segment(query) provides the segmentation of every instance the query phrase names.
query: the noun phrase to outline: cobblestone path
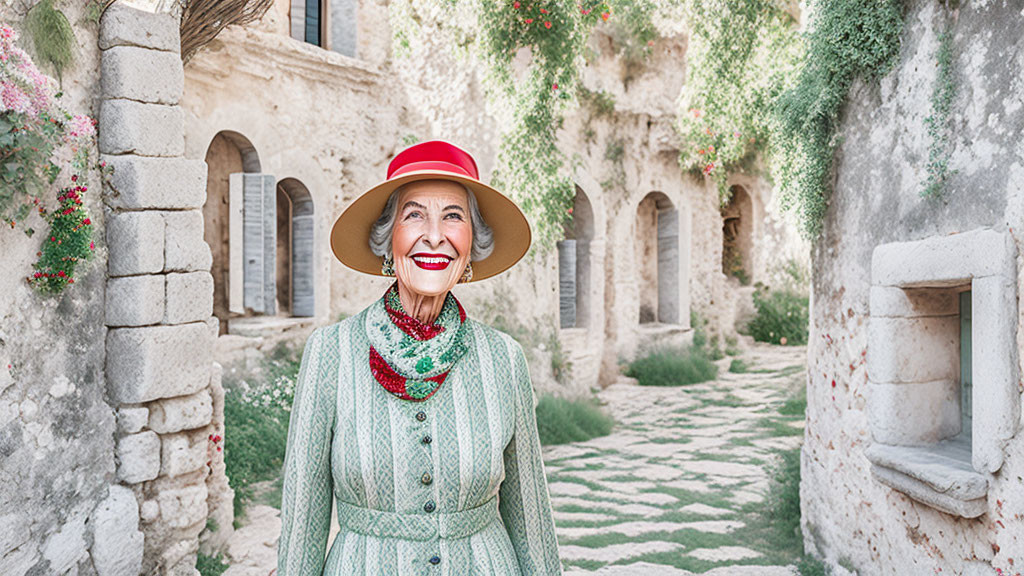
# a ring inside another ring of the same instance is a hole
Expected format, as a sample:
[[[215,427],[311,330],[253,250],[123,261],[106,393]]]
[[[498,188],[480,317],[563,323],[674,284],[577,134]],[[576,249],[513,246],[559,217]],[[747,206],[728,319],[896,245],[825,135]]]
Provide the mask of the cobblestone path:
[[[584,442],[545,448],[545,460],[559,544],[567,576],[688,576],[699,572],[711,576],[795,576],[791,554],[775,548],[758,518],[768,486],[768,466],[776,453],[800,446],[804,416],[782,416],[778,410],[804,383],[806,348],[758,345],[742,356],[752,371],[742,374],[728,373],[729,358],[721,361],[720,377],[716,381],[681,387],[641,387],[626,379],[598,393],[617,423],[613,434]],[[269,576],[274,570],[280,518],[275,508],[259,505],[248,508],[246,524],[229,541],[225,560],[232,565],[222,576]]]
[[[778,410],[804,383],[806,348],[757,345],[743,355],[752,372],[737,374],[727,372],[729,358],[721,361],[720,377],[716,381],[681,387],[641,387],[625,379],[598,394],[618,423],[612,435],[545,449],[545,459],[559,544],[567,576],[602,575],[681,576],[699,573],[721,576],[786,576],[797,573],[789,564],[796,559],[775,548],[758,513],[768,488],[768,467],[776,453],[801,445],[803,416],[781,416]]]

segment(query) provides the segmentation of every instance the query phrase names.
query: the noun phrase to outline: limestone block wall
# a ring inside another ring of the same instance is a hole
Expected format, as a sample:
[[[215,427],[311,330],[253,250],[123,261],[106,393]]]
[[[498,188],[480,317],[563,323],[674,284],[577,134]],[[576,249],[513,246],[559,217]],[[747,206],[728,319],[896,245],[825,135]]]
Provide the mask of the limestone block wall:
[[[211,319],[213,291],[210,249],[203,240],[202,204],[205,197],[206,166],[202,161],[184,158],[184,111],[179,105],[184,83],[177,18],[168,14],[152,13],[116,3],[105,12],[100,29],[102,96],[99,145],[104,158],[115,172],[105,198],[106,239],[109,252],[106,288],[106,379],[109,398],[117,412],[115,456],[117,484],[111,486],[106,522],[97,527],[96,544],[109,558],[104,565],[97,564],[98,574],[194,574],[199,537],[213,517],[217,530],[206,535],[214,541],[225,538],[232,528],[232,498],[223,471],[223,392],[211,352],[217,328]]]
[[[806,437],[802,455],[802,526],[806,547],[825,558],[837,574],[967,574],[1018,573],[1024,548],[1024,447],[1019,408],[1022,390],[1020,358],[1024,345],[1021,307],[1022,267],[1020,226],[1024,219],[1024,105],[1019,94],[1023,69],[1020,8],[1009,3],[963,4],[955,17],[939,4],[917,0],[908,4],[899,63],[878,85],[855,84],[843,117],[836,186],[820,238],[812,252],[813,278]],[[949,125],[954,137],[950,161],[951,177],[941,200],[927,200],[919,196],[927,177],[928,140],[925,122],[935,79],[938,35],[953,22],[953,76],[957,92]],[[957,292],[970,288],[973,302],[973,441],[959,446],[962,375]]]

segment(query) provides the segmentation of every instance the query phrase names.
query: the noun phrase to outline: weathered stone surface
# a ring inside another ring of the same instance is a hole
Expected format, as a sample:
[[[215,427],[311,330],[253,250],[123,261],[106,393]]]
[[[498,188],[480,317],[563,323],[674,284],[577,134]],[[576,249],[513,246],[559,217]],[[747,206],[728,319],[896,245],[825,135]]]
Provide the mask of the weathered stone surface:
[[[49,567],[54,573],[64,574],[88,555],[84,538],[85,532],[85,515],[73,517],[57,531],[48,536],[42,548],[43,557],[50,563]]]
[[[972,285],[972,372],[974,385],[973,398],[973,464],[978,470],[995,473],[1002,466],[1004,457],[1004,443],[1015,435],[1020,426],[1019,355],[1017,340],[1017,328],[1019,320],[1016,282],[997,276],[975,279]]]
[[[159,503],[155,500],[146,500],[141,504],[139,516],[142,521],[148,523],[158,519],[159,517]]]
[[[903,288],[883,286],[872,286],[870,294],[870,313],[872,318],[885,317],[949,316],[959,314],[958,292],[953,289]]]
[[[164,212],[166,241],[165,271],[206,271],[210,270],[212,259],[210,247],[204,240],[202,211],[197,210],[189,210],[176,212]]]
[[[106,292],[106,313],[105,322],[107,326],[139,326],[158,323],[164,318],[164,297],[165,281],[163,275],[140,275],[108,278]]]
[[[193,394],[209,384],[209,367],[212,360],[212,339],[205,323],[192,323],[174,326],[158,326],[134,328],[116,328],[108,331],[106,369],[108,385],[115,400],[124,403],[140,403],[163,398]]]
[[[952,443],[944,443],[924,448],[872,444],[864,453],[873,464],[891,469],[911,477],[925,484],[935,491],[957,499],[967,501],[985,497],[989,486],[987,478],[973,469],[970,462],[970,445],[968,441],[961,451]],[[941,447],[949,444],[950,448],[944,452]]]
[[[955,379],[919,383],[879,384],[868,384],[867,412],[872,438],[878,443],[894,445],[920,445],[938,442],[956,435],[961,430],[959,388]]]
[[[162,521],[168,526],[174,528],[184,528],[205,520],[207,513],[207,489],[205,483],[200,485],[164,489],[157,495]]]
[[[149,405],[149,428],[161,434],[166,434],[203,427],[210,423],[213,413],[213,404],[210,392],[207,388],[193,395],[160,400]]]
[[[184,273],[171,273],[166,275],[166,286],[167,302],[165,315],[162,321],[166,324],[178,324],[197,321],[204,321],[212,315],[213,309],[213,279],[208,271]]]
[[[909,497],[955,516],[961,516],[965,518],[976,518],[984,514],[987,510],[986,498],[966,501],[957,499],[936,491],[926,484],[912,477],[889,468],[874,466],[871,471],[873,476],[880,482],[905,494]]]
[[[998,275],[1008,279],[1013,277],[1015,249],[1010,235],[989,229],[979,229],[964,233],[936,236],[921,240],[906,242],[897,242],[880,245],[873,251],[871,271],[873,285],[910,287],[917,286],[924,287],[949,286],[961,284],[975,277]]]
[[[914,318],[871,318],[869,322],[867,360],[869,377],[873,383],[891,383],[922,382],[941,379],[956,379],[959,374],[959,316],[930,316]]]
[[[143,553],[144,536],[138,529],[138,504],[132,491],[122,486],[112,485],[109,490],[109,496],[97,506],[93,516],[93,544],[91,550],[93,564],[99,576],[136,576],[141,573]]]
[[[139,432],[146,425],[149,418],[149,409],[143,406],[126,406],[118,409],[117,416],[118,426],[120,431],[126,434],[133,434]]]
[[[183,67],[180,57],[175,53],[130,46],[118,46],[106,50],[102,53],[101,64],[101,81],[103,97],[110,99],[128,99],[142,102],[172,105],[177,104],[183,92],[184,76]]]
[[[163,435],[161,439],[161,476],[175,477],[198,470],[204,466],[207,459],[208,440],[206,431],[201,430],[197,432],[182,432],[173,434]]]
[[[167,157],[180,156],[184,153],[184,113],[180,107],[155,104],[149,104],[120,99],[103,101],[100,111],[98,143],[103,154],[135,154],[141,156]]]
[[[121,3],[113,3],[104,12],[100,25],[99,45],[101,49],[106,50],[116,46],[135,46],[171,52],[180,52],[180,37],[178,23],[174,16],[168,13],[155,13],[131,7]]]
[[[103,159],[114,169],[106,199],[107,204],[113,207],[131,210],[150,209],[178,209],[201,208],[205,200],[207,169],[206,163],[201,160],[181,158],[162,158],[156,157],[104,155]]]
[[[106,235],[108,247],[108,275],[113,276],[121,276],[158,273],[164,269],[164,220],[158,212],[126,212],[124,213],[108,213]]]
[[[153,431],[146,431],[122,437],[118,442],[116,452],[118,462],[117,473],[118,479],[125,483],[132,484],[154,479],[160,474],[160,438]]]

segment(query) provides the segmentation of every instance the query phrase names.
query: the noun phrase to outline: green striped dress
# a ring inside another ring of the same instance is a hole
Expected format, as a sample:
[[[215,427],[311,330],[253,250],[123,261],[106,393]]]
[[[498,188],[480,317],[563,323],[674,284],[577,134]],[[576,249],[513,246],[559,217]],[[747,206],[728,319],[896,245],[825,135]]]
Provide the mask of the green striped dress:
[[[282,504],[282,528],[278,553],[278,576],[512,576],[553,575],[562,574],[535,418],[532,387],[522,349],[510,336],[467,318],[469,348],[434,395],[420,403],[395,398],[372,377],[368,361],[370,344],[366,334],[367,310],[341,322],[316,329],[307,341],[297,382],[287,444]],[[327,552],[332,496],[338,501],[339,532]]]

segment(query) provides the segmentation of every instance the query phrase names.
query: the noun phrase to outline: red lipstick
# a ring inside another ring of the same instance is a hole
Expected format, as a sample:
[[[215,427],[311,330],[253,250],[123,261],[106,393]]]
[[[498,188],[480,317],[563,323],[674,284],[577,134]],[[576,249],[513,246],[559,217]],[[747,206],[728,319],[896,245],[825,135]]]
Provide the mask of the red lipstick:
[[[423,269],[430,270],[443,270],[448,267],[453,258],[447,255],[441,254],[421,253],[417,253],[411,256],[417,266]]]

